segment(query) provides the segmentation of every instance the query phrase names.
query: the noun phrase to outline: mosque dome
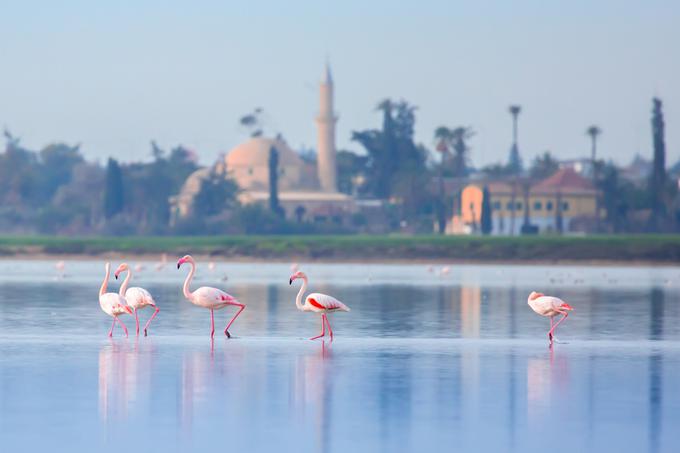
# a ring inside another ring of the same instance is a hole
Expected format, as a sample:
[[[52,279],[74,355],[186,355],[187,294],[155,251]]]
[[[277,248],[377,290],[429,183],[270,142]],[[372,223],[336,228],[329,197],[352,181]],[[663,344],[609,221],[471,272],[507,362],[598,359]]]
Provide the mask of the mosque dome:
[[[271,147],[278,151],[279,163],[279,177],[278,182],[280,190],[294,190],[301,187],[309,187],[317,181],[309,181],[309,172],[305,170],[307,165],[296,152],[291,149],[283,140],[260,137],[255,137],[233,148],[225,157],[226,169],[230,176],[235,179],[240,188],[247,190],[268,190],[269,182],[269,160]]]
[[[212,169],[208,167],[196,170],[185,181],[178,195],[171,197],[171,202],[177,210],[177,214],[182,217],[188,216],[191,212],[193,201],[200,191],[204,181],[210,178]]]

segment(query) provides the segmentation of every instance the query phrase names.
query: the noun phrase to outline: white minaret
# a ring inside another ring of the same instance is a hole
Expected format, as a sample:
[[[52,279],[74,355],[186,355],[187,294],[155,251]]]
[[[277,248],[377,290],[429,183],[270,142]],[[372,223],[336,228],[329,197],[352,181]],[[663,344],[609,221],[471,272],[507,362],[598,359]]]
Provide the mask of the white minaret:
[[[329,65],[327,62],[325,70],[325,73],[320,85],[320,107],[319,114],[316,119],[317,127],[317,161],[318,177],[321,189],[326,192],[337,192],[337,181],[335,137],[335,126],[337,119],[333,110],[333,83]]]

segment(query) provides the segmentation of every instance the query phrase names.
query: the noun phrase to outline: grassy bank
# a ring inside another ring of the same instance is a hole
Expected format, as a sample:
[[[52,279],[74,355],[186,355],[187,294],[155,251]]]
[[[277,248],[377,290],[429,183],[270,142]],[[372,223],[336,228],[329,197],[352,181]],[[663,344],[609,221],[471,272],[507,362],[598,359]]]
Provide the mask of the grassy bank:
[[[494,261],[583,261],[599,260],[618,261],[680,262],[680,235],[647,235],[639,236],[547,237],[500,237],[430,236],[407,237],[403,236],[223,236],[201,237],[98,237],[74,238],[35,236],[0,236],[0,253],[6,256],[21,255],[98,255],[113,252],[135,254],[159,254],[165,252],[174,255],[189,253],[229,257],[242,257],[282,259],[363,260],[397,260],[420,259]]]

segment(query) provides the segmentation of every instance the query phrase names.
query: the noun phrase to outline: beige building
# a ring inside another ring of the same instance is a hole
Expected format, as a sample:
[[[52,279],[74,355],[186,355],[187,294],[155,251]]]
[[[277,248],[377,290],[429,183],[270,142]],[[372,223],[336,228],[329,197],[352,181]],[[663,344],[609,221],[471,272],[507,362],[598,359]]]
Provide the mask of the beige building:
[[[302,219],[309,221],[342,223],[357,209],[353,198],[337,191],[337,178],[335,136],[335,126],[337,118],[333,110],[333,82],[328,65],[320,86],[320,111],[316,119],[318,148],[317,153],[317,164],[306,162],[281,138],[254,137],[236,146],[211,168],[201,169],[193,173],[187,180],[178,195],[172,198],[173,211],[177,217],[185,217],[191,215],[193,200],[200,190],[202,183],[213,171],[233,178],[241,189],[239,200],[244,204],[261,202],[265,204],[269,203],[269,159],[271,149],[277,149],[279,161],[278,189],[280,206],[284,209],[287,218],[294,219],[302,212]]]
[[[462,190],[460,198],[460,211],[453,216],[447,227],[447,232],[451,234],[471,234],[480,231],[483,196],[483,187],[487,187],[490,194],[492,213],[492,235],[519,235],[527,213],[529,224],[537,228],[537,232],[576,232],[588,230],[594,223],[597,217],[597,191],[590,180],[583,177],[570,168],[563,168],[550,177],[538,182],[528,183],[498,182],[492,181],[470,184]]]

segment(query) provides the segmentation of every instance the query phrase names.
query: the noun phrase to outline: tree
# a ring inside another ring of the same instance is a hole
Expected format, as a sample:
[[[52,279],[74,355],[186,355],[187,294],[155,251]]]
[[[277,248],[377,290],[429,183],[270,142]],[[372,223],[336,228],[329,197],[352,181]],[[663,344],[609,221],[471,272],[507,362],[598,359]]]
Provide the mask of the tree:
[[[650,183],[650,191],[652,198],[652,214],[650,227],[653,231],[657,231],[666,213],[665,204],[665,190],[666,180],[665,157],[665,126],[664,117],[662,109],[662,101],[658,98],[653,98],[652,124],[653,146],[654,153],[653,160],[653,171]]]
[[[484,235],[489,235],[492,231],[492,218],[491,199],[490,192],[487,186],[484,186],[483,191],[483,196],[481,210],[481,217],[480,221],[481,225],[481,230]]]
[[[591,157],[592,175],[594,183],[597,185],[598,180],[600,179],[599,170],[600,165],[598,165],[596,157],[597,157],[597,140],[602,131],[597,125],[592,125],[586,129],[586,135],[590,136],[591,140]],[[600,221],[601,216],[600,214],[601,202],[599,192],[596,196],[596,232],[601,229]]]
[[[426,153],[423,147],[416,145],[413,140],[415,117],[415,107],[404,101],[396,102],[386,99],[379,103],[377,109],[383,113],[383,121],[382,128],[378,130],[353,131],[351,139],[358,142],[367,150],[367,169],[371,175],[367,180],[365,190],[377,198],[388,198],[395,194],[396,188],[401,185],[400,176],[404,174],[425,174]]]
[[[502,178],[512,175],[507,165],[505,165],[498,163],[490,164],[482,168],[481,170],[487,177],[494,178]]]
[[[597,188],[602,194],[602,203],[605,213],[607,222],[614,233],[619,233],[625,231],[627,223],[627,215],[629,208],[629,201],[631,197],[631,193],[634,189],[632,184],[621,179],[619,175],[619,171],[613,163],[604,164],[600,160],[596,165],[603,168],[598,169],[598,173],[601,177],[597,180]]]
[[[269,158],[268,162],[269,168],[269,190],[270,194],[269,199],[270,210],[275,214],[282,217],[286,214],[280,205],[278,195],[278,184],[279,162],[279,156],[278,152],[274,146],[271,146],[269,153]]]
[[[394,102],[388,99],[378,104],[378,110],[382,112],[383,122],[381,129],[354,131],[351,139],[358,142],[367,150],[366,172],[369,176],[360,190],[380,199],[391,199],[397,207],[399,219],[398,224],[405,220],[410,226],[415,224],[414,220],[418,220],[417,224],[423,227],[427,224],[431,230],[434,198],[429,190],[422,190],[430,187],[431,179],[426,163],[428,152],[423,146],[414,142],[415,107],[404,101]]]
[[[357,180],[367,173],[367,157],[358,155],[353,152],[344,150],[338,150],[336,157],[338,184],[339,191],[346,194],[351,195],[355,194],[356,188]]]
[[[468,153],[470,149],[466,142],[474,135],[474,131],[469,127],[463,127],[461,126],[451,129],[441,126],[436,129],[434,134],[437,145],[437,150],[442,153],[442,157],[441,164],[445,175],[457,177],[463,177],[468,176],[469,172],[468,165]]]
[[[109,158],[107,163],[105,189],[104,196],[104,214],[106,219],[110,219],[123,210],[124,204],[124,197],[122,173],[119,164],[113,158]]]
[[[220,174],[213,169],[202,181],[200,189],[193,201],[193,210],[195,215],[205,217],[218,215],[223,213],[227,209],[235,207],[238,203],[237,202],[238,187],[235,181]]]
[[[529,172],[531,177],[537,179],[544,179],[554,174],[559,168],[559,162],[554,158],[549,151],[545,151],[542,155],[537,156],[533,161]]]
[[[71,180],[72,174],[74,167],[84,162],[82,155],[80,154],[79,145],[71,146],[61,143],[55,143],[47,146],[40,151],[39,155],[41,164],[43,168],[42,174],[41,185],[44,195],[45,201],[49,201],[59,187],[67,183]]]
[[[596,160],[597,154],[597,140],[602,131],[597,125],[592,125],[586,129],[586,134],[591,138],[591,161],[593,164]]]
[[[521,173],[523,169],[523,165],[518,146],[518,117],[521,111],[521,106],[517,105],[511,105],[509,108],[509,112],[511,113],[513,121],[513,141],[508,162],[508,166],[511,173],[516,175]]]

